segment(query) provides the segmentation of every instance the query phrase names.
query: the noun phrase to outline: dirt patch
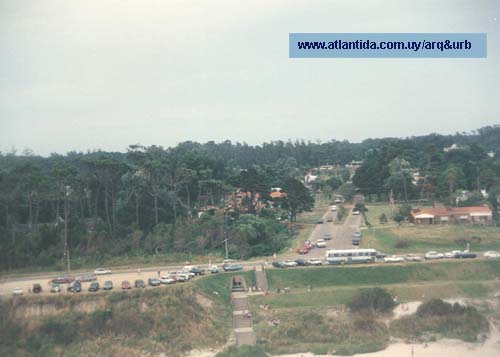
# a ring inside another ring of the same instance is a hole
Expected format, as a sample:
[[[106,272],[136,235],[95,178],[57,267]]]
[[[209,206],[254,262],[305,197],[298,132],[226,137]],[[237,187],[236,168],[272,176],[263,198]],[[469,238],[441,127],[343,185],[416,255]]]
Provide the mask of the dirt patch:
[[[213,301],[209,299],[201,294],[196,294],[195,296],[196,300],[202,307],[207,308],[211,308],[213,305]]]

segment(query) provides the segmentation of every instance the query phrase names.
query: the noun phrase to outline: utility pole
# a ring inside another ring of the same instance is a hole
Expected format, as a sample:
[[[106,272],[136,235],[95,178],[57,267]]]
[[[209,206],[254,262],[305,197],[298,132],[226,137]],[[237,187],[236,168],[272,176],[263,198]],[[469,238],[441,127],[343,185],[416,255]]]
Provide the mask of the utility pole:
[[[64,253],[66,257],[67,261],[67,265],[68,273],[70,273],[70,258],[68,241],[67,228],[67,223],[69,211],[68,199],[71,193],[71,187],[67,185],[66,187],[65,200],[65,205],[64,210],[65,214],[64,225]]]
[[[226,226],[227,218],[227,211],[226,202],[226,198],[224,195],[224,212],[223,227],[223,231],[225,247],[225,253],[226,261],[228,258],[228,247],[227,240],[228,242],[227,235],[227,224]]]

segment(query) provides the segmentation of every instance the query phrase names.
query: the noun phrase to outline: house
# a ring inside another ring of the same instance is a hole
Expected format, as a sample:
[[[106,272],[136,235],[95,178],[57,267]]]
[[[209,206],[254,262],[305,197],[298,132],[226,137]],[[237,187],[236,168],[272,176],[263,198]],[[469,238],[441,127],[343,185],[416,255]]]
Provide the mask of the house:
[[[276,199],[285,198],[289,195],[280,188],[271,188],[270,196],[272,200]]]
[[[493,224],[492,211],[488,206],[475,206],[473,207],[451,207],[425,208],[413,209],[411,212],[411,219],[413,223],[418,224]]]

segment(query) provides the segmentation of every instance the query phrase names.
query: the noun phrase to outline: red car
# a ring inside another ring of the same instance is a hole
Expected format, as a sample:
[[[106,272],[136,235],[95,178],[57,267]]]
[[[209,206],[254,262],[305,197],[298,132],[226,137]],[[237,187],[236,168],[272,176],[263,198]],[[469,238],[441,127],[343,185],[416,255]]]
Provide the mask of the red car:
[[[52,285],[53,284],[68,284],[72,283],[75,279],[71,277],[58,277],[51,280]]]
[[[122,281],[121,286],[122,289],[132,289],[132,286],[129,281]]]
[[[308,254],[308,253],[310,249],[307,245],[304,245],[304,246],[298,249],[297,252],[297,253],[302,254]]]

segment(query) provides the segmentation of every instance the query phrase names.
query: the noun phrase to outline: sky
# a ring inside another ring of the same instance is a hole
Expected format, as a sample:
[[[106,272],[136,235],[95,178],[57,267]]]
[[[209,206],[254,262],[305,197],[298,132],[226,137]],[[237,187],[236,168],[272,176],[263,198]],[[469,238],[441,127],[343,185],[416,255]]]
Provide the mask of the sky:
[[[29,149],[40,155],[92,150],[124,151],[132,144],[172,146],[187,140],[202,142],[230,140],[257,144],[273,140],[347,140],[356,142],[370,137],[407,136],[468,131],[487,125],[500,124],[500,0],[316,0],[312,1],[154,0],[0,0],[0,152]],[[288,34],[292,32],[486,32],[488,37],[488,57],[483,59],[288,59]]]

